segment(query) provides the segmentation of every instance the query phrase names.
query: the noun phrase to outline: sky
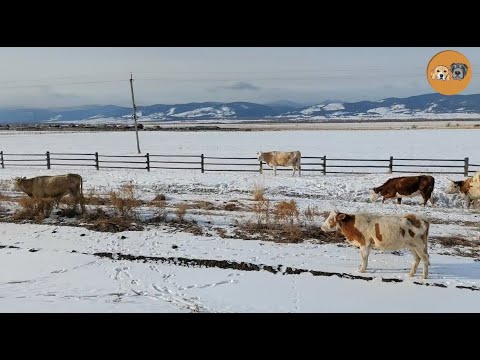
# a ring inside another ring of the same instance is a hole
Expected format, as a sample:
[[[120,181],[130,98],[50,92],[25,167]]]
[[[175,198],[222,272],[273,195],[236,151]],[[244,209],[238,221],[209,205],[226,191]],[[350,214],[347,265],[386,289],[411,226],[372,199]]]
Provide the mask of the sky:
[[[0,49],[0,107],[65,107],[97,104],[131,106],[130,73],[133,73],[136,106],[210,101],[223,102],[244,101],[262,103],[288,100],[307,105],[329,101],[343,101],[378,100],[389,97],[404,97],[434,92],[426,80],[426,69],[429,61],[437,53],[447,49],[462,52],[472,64],[472,82],[462,94],[480,93],[480,77],[475,76],[476,69],[480,69],[480,48],[433,48],[419,47],[415,48],[399,47],[392,48],[298,47],[216,47],[170,48],[166,47],[128,48],[80,48],[5,47]]]

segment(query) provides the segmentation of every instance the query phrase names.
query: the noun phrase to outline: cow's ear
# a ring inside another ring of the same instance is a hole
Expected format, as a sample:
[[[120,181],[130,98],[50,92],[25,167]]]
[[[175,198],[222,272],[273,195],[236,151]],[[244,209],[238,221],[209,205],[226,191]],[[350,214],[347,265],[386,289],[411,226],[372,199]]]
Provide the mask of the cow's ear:
[[[346,216],[346,214],[341,213],[337,215],[336,219],[339,221],[344,220]]]

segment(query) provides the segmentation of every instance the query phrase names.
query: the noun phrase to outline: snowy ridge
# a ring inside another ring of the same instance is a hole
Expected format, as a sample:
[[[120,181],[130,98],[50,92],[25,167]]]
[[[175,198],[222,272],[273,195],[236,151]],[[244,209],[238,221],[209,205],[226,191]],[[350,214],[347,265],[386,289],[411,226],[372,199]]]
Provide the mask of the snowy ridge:
[[[341,102],[320,103],[308,106],[271,104],[267,105],[243,102],[220,103],[212,102],[165,105],[138,106],[137,115],[140,121],[153,121],[228,120],[232,121],[253,120],[272,120],[279,119],[283,121],[314,120],[378,120],[411,119],[480,119],[480,94],[446,96],[438,94],[429,94],[404,98],[388,98],[377,101]],[[128,107],[108,105],[77,108],[54,109],[0,109],[0,123],[73,122],[86,122],[95,120],[99,123],[112,120],[132,119],[132,110]]]

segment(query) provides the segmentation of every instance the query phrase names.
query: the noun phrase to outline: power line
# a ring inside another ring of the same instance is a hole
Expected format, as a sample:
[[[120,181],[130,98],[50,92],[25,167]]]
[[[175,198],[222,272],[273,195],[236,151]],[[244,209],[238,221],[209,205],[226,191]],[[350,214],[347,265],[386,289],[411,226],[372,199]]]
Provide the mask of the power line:
[[[121,82],[125,82],[129,80],[104,80],[100,81],[95,81],[81,82],[59,83],[53,83],[47,84],[49,83],[33,85],[10,86],[0,86],[0,89],[6,89],[25,88],[35,88],[39,87],[40,88],[48,86],[57,86],[72,85],[91,84],[106,83]]]

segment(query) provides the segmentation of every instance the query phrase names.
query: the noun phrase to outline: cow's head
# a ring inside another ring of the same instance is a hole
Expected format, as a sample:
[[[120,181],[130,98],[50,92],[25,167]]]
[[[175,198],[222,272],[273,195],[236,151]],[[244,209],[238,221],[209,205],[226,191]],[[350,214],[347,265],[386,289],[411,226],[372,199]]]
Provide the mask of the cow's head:
[[[339,212],[335,210],[329,213],[329,215],[321,227],[322,231],[327,232],[331,232],[335,231],[340,228],[339,227],[339,222],[346,218],[346,214]]]
[[[26,177],[17,177],[15,178],[14,179],[14,186],[17,191],[22,191],[21,186],[21,185],[26,179]]]
[[[263,156],[263,152],[257,152],[257,159],[258,161],[262,161],[264,160]]]
[[[370,200],[373,202],[375,202],[380,196],[378,188],[373,188],[370,195]]]
[[[465,181],[457,181],[449,180],[449,182],[445,190],[445,193],[450,194],[452,194],[460,192],[460,190],[464,182]]]

